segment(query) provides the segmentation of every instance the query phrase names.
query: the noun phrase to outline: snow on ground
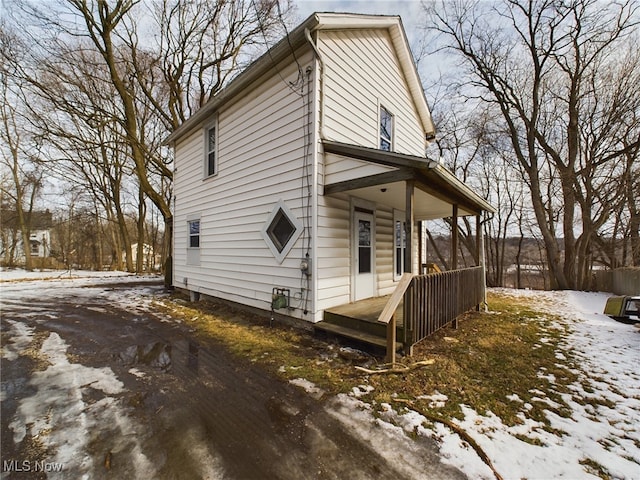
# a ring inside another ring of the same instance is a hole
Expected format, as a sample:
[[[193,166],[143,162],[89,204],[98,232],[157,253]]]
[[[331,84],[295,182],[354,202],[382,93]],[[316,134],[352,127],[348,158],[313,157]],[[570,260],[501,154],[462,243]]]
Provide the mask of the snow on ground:
[[[569,331],[556,357],[560,363],[571,356],[580,365],[579,380],[569,387],[573,394],[563,394],[562,399],[573,410],[570,418],[561,417],[549,410],[545,411],[549,424],[559,433],[551,433],[542,428],[543,424],[527,417],[527,411],[532,407],[511,392],[505,392],[506,399],[522,404],[521,425],[507,426],[492,412],[480,413],[465,405],[461,405],[465,418],[458,423],[487,454],[499,474],[506,479],[579,479],[600,478],[594,467],[599,467],[602,474],[614,479],[637,480],[640,476],[640,329],[617,322],[602,314],[609,293],[520,291],[499,289],[505,294],[534,300],[542,314],[558,315],[559,323]],[[400,415],[389,405],[382,405],[383,411],[375,414],[371,406],[359,400],[364,388],[360,385],[348,395],[339,395],[330,407],[336,417],[349,424],[362,437],[373,443],[380,442],[379,449],[395,452],[394,444],[403,445],[397,438],[389,443],[389,438],[397,437],[397,430],[432,438],[438,442],[442,462],[455,466],[472,479],[495,479],[494,473],[468,444],[443,424],[433,424],[417,412],[408,409]],[[444,405],[448,398],[437,391],[425,393],[424,398],[431,400],[435,407]],[[419,454],[403,447],[403,459],[408,463],[415,462]],[[554,407],[555,403],[549,399],[544,391],[536,390],[537,399]],[[375,426],[382,427],[388,438],[384,441],[379,438],[380,432]],[[541,377],[545,376],[553,383],[553,377],[540,372]]]
[[[70,270],[62,271],[48,270],[44,271],[6,270],[0,269],[0,302],[11,303],[13,308],[22,308],[26,315],[47,315],[48,310],[40,307],[32,302],[24,300],[34,298],[34,292],[37,292],[36,297],[44,300],[48,298],[57,297],[68,288],[68,292],[65,296],[66,301],[71,301],[75,298],[85,298],[108,299],[110,303],[123,306],[128,309],[133,308],[141,313],[151,310],[152,297],[144,284],[161,282],[161,277],[156,275],[140,275],[119,271],[92,271]],[[124,291],[120,290],[83,288],[76,287],[93,287],[108,286],[115,283],[120,284],[132,284],[131,288]],[[96,311],[104,312],[103,307],[95,307]]]
[[[14,443],[20,443],[26,435],[38,439],[47,450],[55,452],[51,463],[82,474],[82,478],[88,478],[94,467],[92,457],[87,453],[92,439],[107,428],[117,431],[117,435],[106,431],[115,440],[112,449],[116,451],[131,451],[136,459],[135,465],[137,478],[152,478],[156,472],[155,467],[143,453],[137,438],[140,434],[135,429],[140,427],[131,422],[116,395],[122,392],[124,386],[109,367],[93,368],[70,362],[66,354],[69,345],[56,333],[51,333],[43,342],[39,354],[48,364],[47,369],[33,372],[29,384],[36,390],[32,395],[21,400],[15,416],[9,426],[13,433]],[[3,355],[11,360],[14,350],[23,342],[32,338],[33,329],[23,329],[20,323],[9,321],[12,337],[19,339],[18,346],[14,343]],[[86,401],[88,389],[97,392],[92,395],[101,399],[91,402]],[[64,474],[52,472],[48,478],[64,478]]]
[[[531,479],[567,478],[571,479],[598,478],[596,471],[585,464],[595,462],[610,479],[640,479],[640,329],[617,322],[602,314],[609,293],[516,291],[500,289],[503,293],[515,296],[525,296],[536,301],[541,311],[560,316],[559,322],[570,328],[562,346],[566,353],[558,352],[559,363],[567,357],[569,352],[580,363],[579,380],[569,387],[573,394],[562,394],[563,400],[573,410],[570,418],[561,417],[550,411],[545,412],[552,428],[562,431],[563,435],[550,433],[542,429],[542,425],[527,418],[528,405],[523,403],[520,417],[524,424],[511,427],[503,424],[500,418],[489,412],[482,414],[466,406],[461,406],[465,417],[459,424],[486,452],[497,470],[504,478]],[[471,478],[494,478],[493,473],[462,440],[445,426],[438,424],[430,429],[424,429],[425,419],[411,411],[401,416],[390,409],[383,417],[404,426],[406,430],[437,438],[444,461],[460,468]],[[535,391],[537,395],[553,407],[553,402],[541,391]],[[518,397],[506,391],[505,396],[512,401],[522,402]],[[536,444],[520,440],[516,435],[534,440]],[[606,401],[589,403],[589,399]]]
[[[598,478],[595,470],[585,463],[598,464],[604,473],[615,479],[640,479],[640,329],[612,320],[602,313],[609,293],[519,291],[501,289],[503,294],[532,299],[542,313],[558,315],[560,323],[569,331],[557,355],[559,364],[571,357],[580,363],[579,381],[570,386],[571,394],[563,394],[563,400],[572,410],[571,418],[564,418],[546,410],[549,424],[565,434],[555,434],[542,429],[542,425],[528,418],[526,411],[532,407],[511,392],[504,392],[505,398],[522,404],[521,425],[507,426],[491,412],[477,412],[467,406],[462,406],[465,417],[459,424],[486,452],[497,470],[506,479],[537,479],[560,478],[577,479]],[[399,452],[388,443],[401,445],[403,462],[409,477],[419,473],[420,452],[407,450],[407,443],[397,436],[403,431],[435,439],[439,445],[442,461],[457,467],[471,478],[493,479],[494,474],[467,443],[442,424],[434,425],[412,410],[399,414],[390,407],[376,416],[370,406],[358,399],[369,387],[360,385],[348,395],[341,395],[329,401],[329,411],[337,418],[351,426],[355,434],[387,451],[391,460]],[[38,391],[31,400],[32,410],[25,410],[14,427],[14,435],[22,435],[25,428],[40,428],[32,421],[40,416],[37,411],[61,396],[79,401],[78,388],[104,389],[105,394],[119,388],[109,373],[70,364],[63,353],[66,347],[54,333],[42,346],[42,354],[49,356],[52,365],[39,375],[63,375],[58,383],[60,391]],[[69,297],[96,295],[95,289],[80,289],[71,287],[108,284],[114,281],[133,283],[151,279],[119,272],[41,272],[0,271],[0,296],[3,302],[19,302],[24,292],[37,290],[40,297],[60,294],[60,281],[69,286]],[[126,294],[101,290],[98,294],[144,311],[151,309],[151,297],[145,287],[133,286]],[[32,330],[14,322],[8,322],[14,340],[3,348],[3,355],[11,359],[31,337]],[[112,415],[116,420],[120,416],[115,405],[103,404],[101,413],[90,408],[86,415]],[[443,405],[449,399],[435,390],[423,394],[437,405]],[[303,379],[296,379],[292,383],[318,395],[314,385]],[[552,407],[553,403],[542,390],[535,394]],[[48,282],[36,278],[56,279],[56,290],[48,288]],[[83,437],[82,432],[67,432],[71,439]],[[25,312],[34,311],[39,307],[25,304]],[[140,467],[148,473],[152,468],[143,461]],[[71,402],[69,408],[81,409],[82,405]],[[74,380],[66,375],[74,371],[79,378]],[[95,420],[87,419],[86,427],[90,427]],[[125,432],[131,426],[119,425]],[[590,403],[590,399],[607,400]],[[536,443],[520,440],[525,437]]]
[[[116,450],[130,451],[135,457],[137,478],[152,478],[156,472],[155,468],[143,453],[137,439],[139,427],[130,421],[117,397],[124,387],[109,367],[93,368],[70,362],[67,354],[68,344],[56,333],[50,333],[37,353],[48,365],[45,370],[33,372],[29,384],[35,391],[32,395],[22,400],[10,425],[15,442],[19,443],[27,434],[38,439],[55,453],[52,464],[70,468],[88,478],[93,468],[93,460],[87,452],[89,443],[95,434],[108,426],[119,433],[113,438],[122,439],[112,446]],[[27,272],[23,270],[0,271],[0,299],[3,304],[12,304],[12,308],[22,308],[25,316],[51,315],[45,308],[24,299],[59,297],[69,287],[64,299],[68,301],[84,296],[93,298],[97,295],[116,296],[108,290],[97,292],[93,289],[79,287],[107,285],[116,281],[120,283],[136,283],[157,278],[146,276],[142,277],[122,272],[55,271],[39,272]],[[33,340],[34,329],[22,323],[2,318],[2,329],[8,332],[9,341],[2,347],[2,356],[13,361]],[[133,287],[126,292],[127,297],[142,309],[148,308],[152,298],[144,293],[144,287]],[[89,402],[85,400],[88,390],[93,390],[97,401]],[[52,472],[48,478],[64,478],[64,474]]]
[[[577,382],[569,386],[572,394],[562,394],[563,400],[572,411],[571,418],[564,418],[549,410],[545,412],[549,423],[558,433],[549,433],[541,423],[528,418],[527,411],[533,407],[511,392],[505,392],[506,399],[522,404],[521,425],[507,426],[492,412],[479,413],[465,405],[460,405],[465,417],[458,425],[469,434],[488,455],[496,470],[504,479],[548,479],[555,478],[576,479],[599,478],[595,466],[601,469],[600,473],[615,479],[640,479],[640,329],[617,322],[602,314],[609,294],[585,292],[544,292],[500,289],[503,294],[531,299],[542,314],[557,315],[560,326],[567,327],[568,333],[556,355],[560,365],[571,356],[580,366]],[[435,439],[439,444],[441,460],[462,470],[471,479],[494,479],[494,473],[468,444],[443,424],[433,424],[413,410],[399,415],[390,405],[382,405],[383,411],[374,414],[371,406],[359,400],[364,392],[371,392],[366,386],[358,386],[348,395],[339,395],[330,408],[334,416],[351,425],[355,432],[370,442],[378,442],[380,432],[373,426],[384,426],[387,437],[397,435],[397,429]],[[443,407],[448,398],[439,392],[426,392],[422,398],[430,400],[433,407]],[[537,390],[535,399],[554,407],[558,407],[543,391]],[[390,443],[388,438],[380,443],[379,448],[393,453],[395,441]],[[415,461],[416,453],[404,449],[404,460]],[[297,378],[296,384],[310,391],[310,385]],[[553,385],[555,378],[540,371],[540,377],[546,377]]]
[[[0,266],[0,282],[11,281],[36,280],[46,280],[88,278],[95,278],[102,279],[107,278],[132,276],[132,274],[120,271],[100,271],[78,270],[54,270],[48,269],[28,271],[23,269],[7,269]]]

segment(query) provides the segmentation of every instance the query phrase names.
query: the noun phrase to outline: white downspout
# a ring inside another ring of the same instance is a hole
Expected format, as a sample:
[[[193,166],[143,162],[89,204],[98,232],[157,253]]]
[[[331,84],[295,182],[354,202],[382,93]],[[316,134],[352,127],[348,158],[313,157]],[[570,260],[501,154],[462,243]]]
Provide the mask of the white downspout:
[[[311,36],[311,33],[308,28],[305,28],[305,37],[312,47],[320,67],[319,72],[319,81],[320,99],[320,103],[319,107],[320,113],[319,117],[320,127],[319,126],[321,140],[325,139],[327,138],[324,131],[324,71],[324,63],[321,55],[318,49]]]
[[[319,85],[318,89],[313,89],[314,93],[313,104],[319,101],[318,112],[314,107],[313,124],[319,123],[319,129],[314,128],[312,138],[312,182],[311,227],[313,234],[313,240],[311,256],[311,264],[312,270],[311,279],[312,301],[311,305],[312,317],[312,322],[323,320],[318,311],[318,248],[317,241],[318,225],[319,197],[320,192],[319,183],[320,179],[319,168],[319,141],[325,138],[324,131],[324,65],[319,51],[317,47],[314,43],[309,30],[305,28],[305,36],[312,48],[319,66]],[[315,96],[318,95],[319,99]]]

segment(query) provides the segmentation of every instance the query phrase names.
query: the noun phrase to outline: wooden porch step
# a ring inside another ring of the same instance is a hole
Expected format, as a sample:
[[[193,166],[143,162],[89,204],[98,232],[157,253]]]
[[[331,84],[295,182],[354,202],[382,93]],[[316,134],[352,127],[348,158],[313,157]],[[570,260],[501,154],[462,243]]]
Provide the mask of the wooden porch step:
[[[379,323],[379,322],[351,316],[330,311],[325,311],[323,323],[336,325],[355,331],[370,335],[384,338],[386,335],[386,324]]]
[[[321,330],[328,333],[378,347],[386,350],[386,337],[381,336],[364,331],[351,328],[333,323],[322,321],[314,325],[314,330]],[[402,342],[396,342],[396,350],[400,350],[402,347]]]

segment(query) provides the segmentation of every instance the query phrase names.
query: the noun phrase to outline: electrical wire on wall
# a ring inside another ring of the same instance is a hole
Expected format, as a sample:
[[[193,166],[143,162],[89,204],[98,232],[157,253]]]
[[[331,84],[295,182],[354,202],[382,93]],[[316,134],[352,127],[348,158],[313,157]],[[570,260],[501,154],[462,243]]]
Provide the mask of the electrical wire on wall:
[[[305,250],[305,259],[307,262],[307,272],[301,272],[301,290],[304,289],[304,314],[308,314],[308,306],[311,278],[310,251],[311,253],[311,204],[312,200],[311,169],[311,159],[312,137],[311,121],[312,115],[312,98],[310,85],[312,81],[312,70],[310,66],[307,70],[307,81],[308,85],[306,103],[303,95],[303,113],[306,106],[306,115],[303,115],[303,134],[304,140],[303,161],[301,195],[301,202],[305,211],[303,217],[303,246]],[[306,279],[306,287],[304,284]]]
[[[311,241],[311,204],[312,198],[311,173],[310,169],[312,136],[311,127],[312,100],[311,95],[312,90],[310,86],[312,69],[308,67],[306,72],[307,76],[306,81],[299,61],[293,47],[287,27],[282,15],[279,1],[276,1],[277,13],[286,35],[285,37],[298,71],[298,76],[295,82],[287,82],[289,88],[299,95],[302,101],[303,145],[303,161],[301,179],[301,203],[303,210],[303,220],[302,243],[305,257],[300,262],[306,262],[306,270],[301,269],[301,283],[300,287],[301,301],[304,314],[308,314],[308,306],[311,278],[310,263]],[[304,88],[306,82],[308,86],[306,98]],[[297,90],[299,85],[299,93]]]
[[[261,19],[261,15],[260,11],[256,5],[255,0],[250,0],[256,14],[256,17],[260,31],[264,40],[267,53],[268,54],[274,69],[282,81],[292,92],[301,97],[303,97],[303,93],[304,77],[301,66],[290,41],[290,36],[281,12],[280,5],[278,0],[276,2],[278,20],[282,25],[284,29],[287,42],[291,51],[298,70],[298,75],[295,82],[287,81],[279,70],[276,62],[272,55],[264,25]]]
[[[308,307],[311,278],[310,254],[311,250],[311,204],[312,200],[311,159],[312,137],[311,121],[312,115],[312,98],[310,85],[312,81],[312,68],[308,67],[306,71],[306,79],[292,44],[286,24],[283,18],[279,2],[276,0],[277,16],[285,32],[285,38],[297,68],[298,74],[295,82],[288,81],[284,78],[273,57],[268,42],[267,37],[260,13],[256,5],[255,0],[251,0],[262,35],[273,67],[282,81],[294,93],[302,100],[303,158],[301,178],[301,203],[303,211],[303,221],[302,241],[304,257],[300,262],[306,262],[307,270],[300,269],[301,278],[300,295],[295,293],[294,298],[299,298],[305,316],[308,312]],[[305,83],[309,84],[306,97],[304,89]]]

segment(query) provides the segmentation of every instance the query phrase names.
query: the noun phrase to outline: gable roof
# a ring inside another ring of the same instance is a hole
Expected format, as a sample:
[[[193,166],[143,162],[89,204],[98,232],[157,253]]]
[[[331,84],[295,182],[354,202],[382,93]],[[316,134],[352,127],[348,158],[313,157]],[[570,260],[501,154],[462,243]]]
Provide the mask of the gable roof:
[[[424,92],[400,16],[369,15],[346,13],[314,13],[270,49],[250,65],[193,115],[167,137],[164,144],[172,144],[195,129],[216,110],[259,78],[271,70],[275,64],[289,56],[293,50],[308,42],[304,31],[364,29],[385,29],[389,32],[393,45],[411,94],[424,130],[428,136],[434,134],[435,130]]]
[[[48,209],[44,211],[40,211],[24,212],[25,220],[30,230],[43,230],[50,229],[53,225],[53,219],[52,214]],[[2,208],[0,211],[0,217],[2,220],[2,228],[18,229],[19,228],[18,212],[14,209],[8,209]]]

